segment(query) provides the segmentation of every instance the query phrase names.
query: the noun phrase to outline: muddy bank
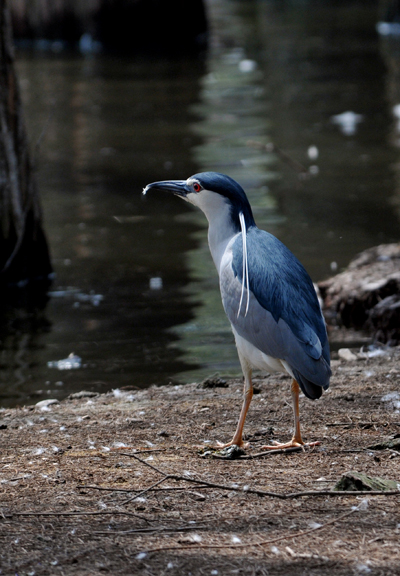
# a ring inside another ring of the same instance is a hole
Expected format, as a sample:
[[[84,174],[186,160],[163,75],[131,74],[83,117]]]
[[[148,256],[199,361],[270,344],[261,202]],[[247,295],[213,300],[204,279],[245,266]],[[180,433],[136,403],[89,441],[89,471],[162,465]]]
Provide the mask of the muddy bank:
[[[305,440],[321,440],[321,445],[313,450],[229,461],[201,457],[197,445],[205,446],[217,440],[228,440],[232,436],[241,404],[241,381],[229,381],[225,387],[203,388],[195,384],[135,391],[116,391],[106,395],[77,397],[49,406],[19,408],[0,412],[0,565],[3,574],[216,574],[364,574],[398,574],[400,559],[399,495],[333,496],[328,493],[345,472],[352,471],[392,480],[400,480],[400,454],[395,448],[369,449],[400,433],[399,399],[400,348],[392,348],[387,355],[372,357],[354,354],[353,361],[334,360],[332,386],[317,403],[301,399],[301,416]],[[273,439],[286,440],[291,434],[290,380],[281,376],[255,380],[256,391],[245,428],[250,446],[246,451],[247,457],[258,454],[262,445]],[[308,492],[282,499],[277,496]]]

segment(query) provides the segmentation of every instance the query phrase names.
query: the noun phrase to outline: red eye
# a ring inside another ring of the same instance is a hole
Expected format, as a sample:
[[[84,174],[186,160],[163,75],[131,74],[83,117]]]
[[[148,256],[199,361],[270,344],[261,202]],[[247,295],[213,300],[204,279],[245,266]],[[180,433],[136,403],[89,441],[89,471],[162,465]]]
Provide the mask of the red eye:
[[[193,190],[197,193],[201,191],[201,187],[199,183],[194,183],[193,186]]]

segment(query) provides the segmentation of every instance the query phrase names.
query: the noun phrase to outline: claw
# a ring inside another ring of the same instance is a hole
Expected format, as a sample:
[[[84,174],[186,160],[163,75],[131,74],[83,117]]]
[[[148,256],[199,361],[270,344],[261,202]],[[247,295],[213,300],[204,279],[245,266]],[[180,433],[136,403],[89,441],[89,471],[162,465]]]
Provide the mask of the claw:
[[[295,441],[297,440],[292,439],[292,441],[283,444],[275,441],[273,441],[273,445],[269,445],[263,446],[262,445],[261,450],[282,450],[290,448],[311,447],[317,446],[321,444],[319,441],[307,443],[299,442]]]

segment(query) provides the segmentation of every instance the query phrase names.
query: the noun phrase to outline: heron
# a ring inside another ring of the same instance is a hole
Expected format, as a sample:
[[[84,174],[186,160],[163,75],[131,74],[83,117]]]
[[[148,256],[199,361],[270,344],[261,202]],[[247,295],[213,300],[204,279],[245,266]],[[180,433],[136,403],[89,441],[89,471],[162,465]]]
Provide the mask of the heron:
[[[308,273],[296,257],[278,238],[256,226],[251,207],[243,188],[229,176],[214,172],[204,172],[193,175],[186,180],[170,180],[151,183],[144,188],[143,195],[152,189],[170,192],[200,208],[208,220],[208,240],[210,251],[218,273],[223,307],[231,325],[244,378],[243,402],[237,426],[231,442],[218,445],[223,448],[234,445],[246,449],[247,445],[243,440],[243,430],[247,413],[253,396],[252,371],[256,369],[269,373],[281,372],[290,376],[294,419],[294,432],[291,441],[263,446],[266,450],[300,447],[304,445],[300,430],[299,403],[300,390],[309,399],[314,400],[321,397],[323,390],[328,389],[331,374],[329,345],[325,323],[314,285]],[[308,442],[307,446],[314,446],[320,442]]]

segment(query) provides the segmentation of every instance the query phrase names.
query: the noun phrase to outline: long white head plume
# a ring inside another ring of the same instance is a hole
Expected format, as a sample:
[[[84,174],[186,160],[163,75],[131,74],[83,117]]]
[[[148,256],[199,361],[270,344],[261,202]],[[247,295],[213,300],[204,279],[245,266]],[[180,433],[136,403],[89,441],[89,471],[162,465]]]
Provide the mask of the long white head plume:
[[[245,286],[247,291],[247,301],[245,313],[245,316],[247,316],[249,305],[250,294],[249,289],[249,279],[248,266],[247,243],[247,233],[244,215],[241,211],[239,214],[239,219],[241,227],[242,239],[243,249],[242,247],[243,257],[242,286],[241,291],[241,295],[237,317],[239,317],[242,305],[244,294]]]

